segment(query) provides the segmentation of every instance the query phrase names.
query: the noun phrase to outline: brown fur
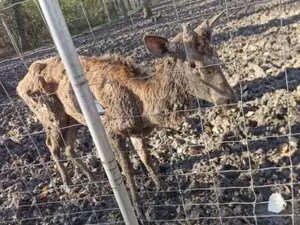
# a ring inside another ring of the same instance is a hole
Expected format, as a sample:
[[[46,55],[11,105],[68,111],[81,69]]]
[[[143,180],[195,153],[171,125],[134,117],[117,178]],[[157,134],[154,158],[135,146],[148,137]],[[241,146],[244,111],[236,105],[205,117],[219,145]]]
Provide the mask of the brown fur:
[[[175,111],[192,109],[192,99],[201,98],[219,104],[236,101],[234,94],[219,66],[208,66],[219,62],[217,55],[210,44],[210,39],[207,33],[211,29],[198,27],[198,32],[190,31],[185,26],[184,31],[176,42],[169,42],[165,39],[152,36],[145,37],[145,43],[151,53],[162,58],[156,61],[154,74],[150,76],[134,65],[133,61],[118,55],[108,55],[101,57],[79,57],[92,92],[95,97],[105,108],[105,114],[102,118],[113,148],[117,155],[118,160],[126,177],[127,183],[132,193],[132,197],[135,204],[139,201],[133,177],[133,170],[125,144],[126,138],[130,137],[139,155],[157,186],[161,187],[162,183],[157,175],[157,171],[149,154],[145,149],[145,141],[144,137],[150,133],[154,127],[173,127],[179,124],[184,118],[184,113]],[[65,148],[68,157],[80,167],[90,180],[97,180],[96,176],[77,158],[73,149],[78,127],[63,129],[76,123],[86,124],[60,57],[53,57],[35,62],[31,65],[27,74],[17,87],[17,92],[35,114],[46,129],[47,138],[46,142],[57,165],[65,185],[69,185],[71,181],[66,169],[59,159],[60,148]],[[137,208],[138,212],[142,216],[141,210]]]

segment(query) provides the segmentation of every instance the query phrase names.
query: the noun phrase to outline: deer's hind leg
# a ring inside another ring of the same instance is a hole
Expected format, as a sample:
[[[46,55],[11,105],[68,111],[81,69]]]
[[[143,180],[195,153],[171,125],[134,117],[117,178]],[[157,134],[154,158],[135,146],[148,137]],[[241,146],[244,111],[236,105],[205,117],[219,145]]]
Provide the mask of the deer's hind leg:
[[[45,128],[49,131],[46,131],[46,144],[49,149],[53,159],[56,164],[56,165],[61,176],[62,180],[63,183],[66,188],[71,185],[72,185],[71,177],[70,177],[64,164],[60,157],[60,153],[62,142],[62,140],[60,132],[51,128]]]
[[[46,144],[50,151],[53,159],[57,167],[62,179],[63,183],[66,187],[72,184],[71,178],[68,174],[67,170],[60,158],[60,154],[61,148],[65,148],[65,145],[61,131],[61,129],[67,125],[68,115],[64,111],[63,106],[58,98],[54,95],[45,95],[41,92],[36,90],[29,90],[20,93],[21,97],[29,107],[31,111],[35,114],[40,122],[43,126],[45,130],[46,136]]]

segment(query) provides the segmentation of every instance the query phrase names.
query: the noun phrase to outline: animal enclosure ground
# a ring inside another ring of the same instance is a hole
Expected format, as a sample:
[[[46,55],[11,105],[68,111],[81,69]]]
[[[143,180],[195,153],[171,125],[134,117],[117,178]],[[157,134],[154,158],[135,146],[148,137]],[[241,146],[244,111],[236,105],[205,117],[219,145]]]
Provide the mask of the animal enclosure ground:
[[[300,6],[299,0],[265,1],[219,1],[171,0],[152,3],[154,15],[160,13],[161,17],[156,21],[142,19],[142,14],[137,14],[132,17],[132,26],[124,25],[120,21],[114,24],[95,31],[96,44],[90,35],[83,36],[74,40],[79,54],[91,56],[112,52],[121,53],[132,57],[144,67],[152,65],[152,57],[143,45],[142,38],[145,33],[154,34],[170,38],[180,31],[180,23],[187,22],[192,26],[226,8],[226,16],[221,19],[214,33],[213,40],[222,62],[225,75],[241,100],[239,106],[227,111],[221,107],[217,107],[201,102],[201,106],[176,130],[157,130],[149,137],[150,143],[148,149],[160,162],[160,173],[167,186],[166,190],[156,192],[154,184],[133,153],[132,158],[135,165],[136,182],[143,199],[142,206],[144,207],[149,224],[162,225],[230,224],[289,225],[293,222],[290,214],[294,214],[294,224],[300,224],[300,179],[299,175],[300,157],[299,149],[300,129]],[[16,96],[15,88],[28,70],[21,60],[13,60],[8,62],[0,62],[0,81],[5,85],[5,90],[0,86],[0,206],[0,223],[7,224],[123,224],[121,215],[97,156],[86,126],[81,128],[76,143],[76,151],[101,178],[100,184],[92,184],[81,174],[69,167],[74,185],[68,194],[61,187],[62,182],[58,172],[45,145],[45,135],[41,125],[21,100]],[[280,214],[273,214],[267,211],[267,201],[272,192],[280,192],[287,202],[287,208]],[[55,51],[50,50],[23,57],[27,65],[38,59],[54,55]],[[175,1],[177,12],[174,8]]]

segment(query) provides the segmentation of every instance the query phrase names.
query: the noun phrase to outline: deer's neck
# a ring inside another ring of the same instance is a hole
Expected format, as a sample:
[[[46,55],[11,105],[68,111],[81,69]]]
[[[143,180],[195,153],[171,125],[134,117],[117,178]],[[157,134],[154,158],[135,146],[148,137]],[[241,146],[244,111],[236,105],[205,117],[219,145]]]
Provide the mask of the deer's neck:
[[[186,81],[184,72],[184,68],[182,68],[182,63],[171,58],[168,58],[162,61],[156,63],[156,70],[153,78],[141,84],[144,87],[140,87],[138,91],[140,92],[139,96],[143,98],[144,106],[145,106],[144,113],[148,114],[167,113],[173,112],[179,110],[189,109],[191,106],[191,100],[192,96],[188,92],[188,87]]]
[[[170,97],[176,96],[182,94],[182,92],[186,92],[187,88],[186,80],[184,78],[184,70],[182,67],[182,63],[179,62],[175,59],[171,58],[167,58],[156,65],[156,68],[153,85],[156,91],[160,90],[160,92]]]

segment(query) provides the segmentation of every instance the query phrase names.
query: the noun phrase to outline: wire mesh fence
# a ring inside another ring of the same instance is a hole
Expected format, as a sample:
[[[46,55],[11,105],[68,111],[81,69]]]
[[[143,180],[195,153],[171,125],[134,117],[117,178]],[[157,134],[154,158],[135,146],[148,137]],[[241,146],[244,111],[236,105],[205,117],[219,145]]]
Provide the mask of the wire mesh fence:
[[[135,182],[142,200],[139,204],[145,213],[144,223],[153,224],[292,224],[299,225],[299,177],[300,99],[299,23],[300,2],[293,0],[270,0],[266,1],[242,0],[210,0],[200,1],[172,0],[151,3],[154,17],[145,20],[141,12],[131,15],[130,24],[124,24],[122,20],[97,28],[98,17],[93,14],[102,8],[100,15],[109,20],[102,1],[95,1],[95,5],[83,5],[86,15],[79,6],[70,9],[84,25],[81,29],[77,21],[67,20],[73,35],[80,34],[87,28],[86,34],[74,38],[78,53],[86,56],[99,55],[109,52],[133,57],[146,76],[131,79],[150,79],[153,75],[153,58],[147,51],[142,42],[144,34],[153,34],[171,38],[181,31],[181,24],[187,22],[192,27],[224,10],[225,14],[214,29],[212,40],[222,63],[222,70],[239,99],[238,104],[230,110],[201,101],[196,100],[195,107],[170,111],[163,114],[184,114],[187,120],[174,129],[158,127],[147,138],[147,149],[159,165],[159,176],[165,184],[165,189],[158,190],[134,151],[129,151],[134,167]],[[92,182],[62,154],[61,158],[71,176],[73,182],[68,193],[63,187],[61,177],[46,145],[46,130],[16,93],[17,85],[28,71],[29,65],[36,60],[57,54],[40,11],[29,15],[38,22],[35,27],[25,27],[33,50],[46,44],[46,47],[28,52],[22,50],[22,41],[16,33],[16,25],[13,19],[12,6],[1,11],[4,22],[0,28],[3,55],[16,55],[16,50],[21,49],[17,58],[0,61],[0,107],[0,145],[1,163],[0,224],[124,224],[121,214],[98,157],[87,128],[77,123],[61,128],[60,132],[76,127],[80,128],[74,146],[79,156],[98,177],[98,181]],[[268,211],[268,201],[271,193],[281,193],[288,205],[279,214]],[[38,7],[34,1],[24,1],[19,5]],[[36,96],[37,99],[55,96],[55,92],[42,96]],[[127,139],[126,148],[133,148]],[[12,39],[17,42],[15,48],[11,43]],[[91,88],[100,84],[90,83]],[[92,32],[88,27],[87,21],[91,24]],[[7,25],[9,36],[3,24]]]
[[[20,49],[24,52],[47,46],[52,44],[51,38],[39,6],[38,2],[30,0],[28,1],[17,1],[13,4],[3,4],[3,8],[1,10],[1,15],[9,26],[12,34],[20,44]],[[60,2],[67,21],[68,27],[73,37],[84,35],[92,32],[92,28],[96,29],[109,23],[117,22],[120,16],[118,11],[117,4],[113,1],[92,0],[88,2],[74,1],[73,2],[61,0]],[[3,52],[0,53],[1,58],[6,58],[14,55],[14,49],[10,47],[10,43],[7,39],[3,39],[0,43]],[[1,36],[5,36],[4,28],[0,27],[2,32]]]

